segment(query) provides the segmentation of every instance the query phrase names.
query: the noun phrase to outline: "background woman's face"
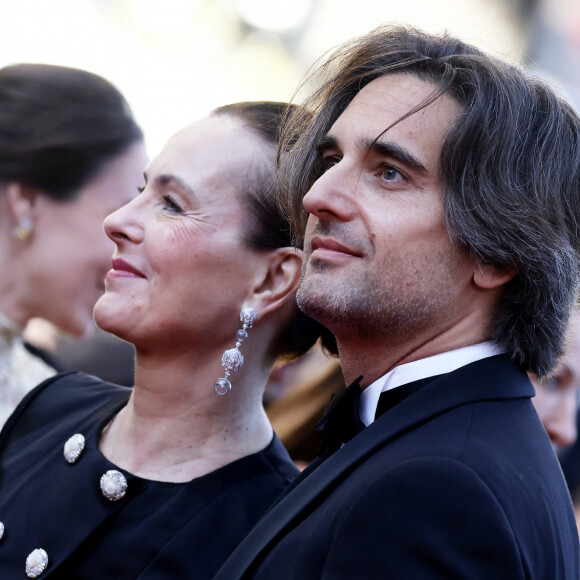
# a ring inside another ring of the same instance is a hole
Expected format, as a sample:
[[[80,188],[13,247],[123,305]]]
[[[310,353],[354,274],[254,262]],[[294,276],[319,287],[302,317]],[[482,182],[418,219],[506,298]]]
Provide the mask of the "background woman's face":
[[[243,244],[243,231],[248,225],[247,215],[240,202],[240,192],[256,172],[256,160],[263,160],[265,155],[274,156],[274,151],[237,120],[217,115],[196,123],[174,135],[148,169],[144,191],[127,205],[107,218],[105,225],[106,232],[117,245],[113,269],[106,277],[106,292],[95,308],[95,320],[104,329],[114,333],[142,348],[191,349],[192,342],[210,347],[230,341],[239,323],[239,312],[249,292],[256,269],[261,269],[260,253]]]
[[[114,246],[103,232],[103,221],[107,215],[134,197],[142,180],[143,170],[148,161],[144,146],[140,143],[134,145],[123,154],[108,163],[94,179],[84,187],[73,201],[67,203],[59,202],[40,194],[36,201],[33,236],[30,240],[29,265],[34,296],[30,309],[33,315],[47,319],[62,330],[75,336],[82,336],[93,326],[92,312],[95,303],[104,290],[104,278],[110,266]]]
[[[536,390],[536,395],[532,400],[538,414],[554,446],[558,450],[568,447],[576,441],[577,435],[577,426],[576,422],[580,389],[580,316],[576,313],[571,320],[568,333],[568,346],[566,354],[550,377],[541,380],[533,375],[530,376]]]

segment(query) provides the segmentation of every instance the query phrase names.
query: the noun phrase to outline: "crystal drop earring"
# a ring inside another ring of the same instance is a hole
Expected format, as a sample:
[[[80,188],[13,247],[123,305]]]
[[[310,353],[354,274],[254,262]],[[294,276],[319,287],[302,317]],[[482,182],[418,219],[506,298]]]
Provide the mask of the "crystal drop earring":
[[[219,378],[214,385],[214,389],[217,394],[221,396],[228,394],[232,387],[231,382],[228,380],[231,373],[240,369],[244,362],[244,358],[239,349],[242,343],[248,337],[247,329],[251,328],[257,317],[256,312],[251,308],[243,308],[240,314],[240,320],[242,323],[242,329],[238,330],[236,334],[236,344],[235,348],[229,349],[224,352],[222,356],[222,365],[225,370],[224,378]]]

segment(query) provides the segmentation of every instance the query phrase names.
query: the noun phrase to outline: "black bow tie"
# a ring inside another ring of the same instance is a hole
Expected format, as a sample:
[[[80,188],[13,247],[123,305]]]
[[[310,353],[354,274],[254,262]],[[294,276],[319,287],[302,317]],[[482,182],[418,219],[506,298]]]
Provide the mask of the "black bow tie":
[[[317,423],[316,427],[323,432],[323,440],[318,456],[327,458],[351,439],[365,427],[359,416],[359,404],[361,392],[360,381],[364,377],[360,376],[348,387],[340,393],[332,395],[323,418]]]
[[[359,414],[359,403],[361,394],[360,383],[363,377],[359,376],[350,386],[340,393],[332,396],[327,406],[325,415],[316,425],[317,429],[323,431],[323,440],[318,456],[326,459],[366,427],[361,420]],[[437,376],[433,376],[412,382],[384,392],[380,395],[376,412],[375,419],[434,380]]]

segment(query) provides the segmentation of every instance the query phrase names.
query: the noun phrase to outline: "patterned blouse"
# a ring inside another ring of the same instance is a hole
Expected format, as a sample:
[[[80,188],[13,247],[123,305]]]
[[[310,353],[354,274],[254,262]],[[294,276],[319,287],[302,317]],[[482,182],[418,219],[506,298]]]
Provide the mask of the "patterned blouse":
[[[26,349],[22,337],[22,329],[0,312],[0,427],[2,427],[17,405],[30,390],[45,379],[55,375],[57,371]]]

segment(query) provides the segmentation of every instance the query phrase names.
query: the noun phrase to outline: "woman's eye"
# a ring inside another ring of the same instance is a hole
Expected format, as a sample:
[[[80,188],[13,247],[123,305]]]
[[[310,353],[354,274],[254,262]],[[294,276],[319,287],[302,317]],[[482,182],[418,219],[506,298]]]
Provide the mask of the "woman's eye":
[[[183,213],[183,211],[181,207],[169,196],[164,196],[163,199],[165,203],[165,209],[175,213]]]
[[[403,179],[403,175],[396,169],[390,166],[383,167],[383,170],[381,176],[384,180],[389,182],[398,181]]]

